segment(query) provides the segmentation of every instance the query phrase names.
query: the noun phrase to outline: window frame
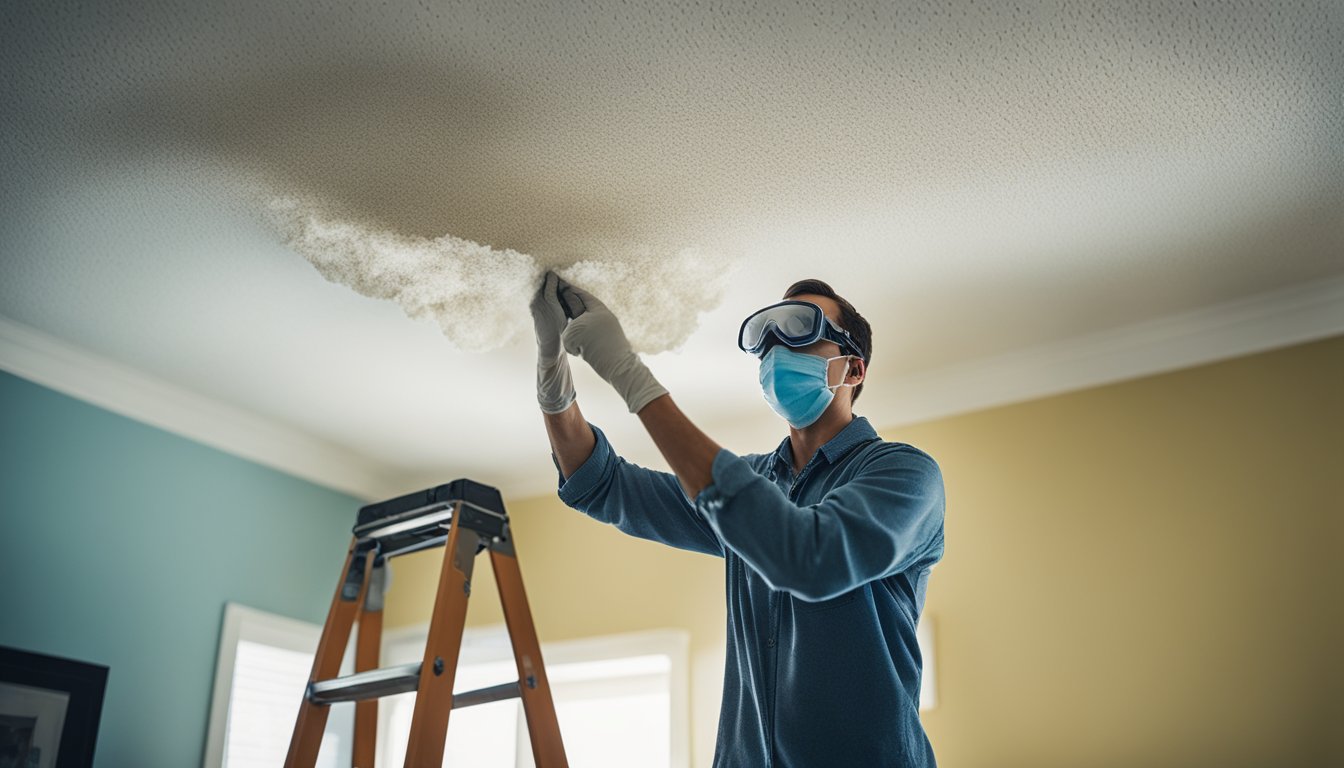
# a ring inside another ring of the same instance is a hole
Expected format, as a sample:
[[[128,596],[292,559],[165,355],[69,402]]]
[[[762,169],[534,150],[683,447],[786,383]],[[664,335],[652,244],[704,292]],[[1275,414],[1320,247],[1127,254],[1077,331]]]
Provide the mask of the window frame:
[[[226,602],[224,610],[211,703],[203,768],[222,768],[227,737],[232,686],[239,643],[244,640],[290,650],[314,654],[320,640],[322,625],[264,611],[234,602]],[[350,674],[353,670],[354,643],[356,632],[352,632],[338,675]],[[353,736],[353,723],[346,729]]]

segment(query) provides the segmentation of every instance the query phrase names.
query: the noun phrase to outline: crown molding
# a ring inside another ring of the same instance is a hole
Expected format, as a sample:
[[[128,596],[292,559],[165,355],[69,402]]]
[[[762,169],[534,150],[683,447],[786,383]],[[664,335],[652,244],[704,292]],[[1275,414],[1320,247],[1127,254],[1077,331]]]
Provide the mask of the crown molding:
[[[879,427],[900,426],[1200,365],[1344,334],[1344,274],[1127,326],[1035,346],[935,370],[901,376],[863,404],[869,419]]]
[[[387,491],[386,473],[368,459],[341,447],[248,411],[200,394],[106,358],[9,319],[0,316],[0,369],[105,409],[220,450],[364,500],[383,498]]]

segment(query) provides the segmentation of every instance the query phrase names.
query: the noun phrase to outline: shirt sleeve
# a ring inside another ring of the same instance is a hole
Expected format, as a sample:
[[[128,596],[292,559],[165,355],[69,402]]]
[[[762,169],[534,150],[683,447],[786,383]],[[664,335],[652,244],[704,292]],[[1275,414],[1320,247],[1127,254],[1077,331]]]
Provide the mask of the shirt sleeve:
[[[716,455],[712,468],[713,482],[696,497],[696,505],[726,547],[736,553],[774,588],[784,590],[803,600],[816,601],[832,598],[870,581],[904,571],[922,560],[936,562],[942,555],[945,499],[941,473],[933,458],[909,446],[888,443],[863,460],[854,477],[828,492],[818,503],[804,506],[793,503],[779,487],[754,471],[747,461],[724,449]]]
[[[687,550],[719,556],[723,556],[723,548],[714,531],[688,499],[675,475],[638,466],[617,455],[601,430],[590,424],[597,442],[590,457],[567,479],[560,473],[558,495],[563,502],[597,520],[614,526],[626,534]]]

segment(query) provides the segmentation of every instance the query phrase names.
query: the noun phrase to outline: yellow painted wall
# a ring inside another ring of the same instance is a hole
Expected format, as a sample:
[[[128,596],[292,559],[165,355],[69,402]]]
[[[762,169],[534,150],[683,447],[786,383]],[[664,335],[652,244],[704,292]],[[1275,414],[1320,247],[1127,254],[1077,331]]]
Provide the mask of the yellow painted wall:
[[[923,717],[943,768],[1138,766],[1319,766],[1344,764],[1344,677],[1341,673],[1344,529],[1344,336],[1330,340],[882,432],[885,438],[917,444],[941,462],[948,492],[947,557],[932,574],[925,616],[935,624],[939,705]],[[540,635],[550,641],[671,625],[692,633],[695,756],[705,766],[712,751],[722,670],[724,606],[721,561],[638,541],[585,518],[549,496],[508,502]],[[389,627],[426,622],[437,559],[430,553],[401,558],[387,604]],[[499,623],[492,582],[478,574],[470,623]]]

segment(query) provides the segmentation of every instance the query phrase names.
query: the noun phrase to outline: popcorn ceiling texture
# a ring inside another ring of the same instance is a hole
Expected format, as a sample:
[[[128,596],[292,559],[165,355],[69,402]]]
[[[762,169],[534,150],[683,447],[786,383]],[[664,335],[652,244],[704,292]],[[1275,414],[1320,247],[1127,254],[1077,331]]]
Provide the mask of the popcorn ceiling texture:
[[[611,304],[643,350],[672,346],[698,323],[682,354],[650,362],[707,430],[769,417],[751,373],[732,341],[741,317],[802,277],[826,278],[874,323],[875,360],[863,403],[904,398],[898,378],[1133,324],[1344,273],[1344,1],[992,2],[966,0],[427,0],[234,0],[219,3],[158,0],[5,0],[0,38],[0,313],[126,364],[405,466],[501,472],[519,461],[509,441],[445,441],[440,424],[467,434],[522,434],[537,427],[528,345],[469,355],[526,333],[530,272],[552,264]],[[625,409],[588,388],[584,404],[620,444]],[[298,252],[330,274],[388,298],[370,301],[320,278]],[[372,253],[393,271],[374,280],[360,272]],[[498,407],[470,409],[484,381]],[[433,321],[405,323],[394,301]],[[294,201],[294,208],[269,211],[272,197]],[[280,233],[251,217],[276,214]],[[435,321],[461,349],[446,348]]]
[[[1144,197],[1160,208],[1172,196],[1202,218],[1254,187],[1344,188],[1339,139],[1344,133],[1344,2],[1020,3],[744,0],[700,4],[610,0],[399,3],[373,4],[340,0],[93,3],[19,2],[1,19],[6,170],[11,179],[44,178],[46,156],[30,150],[63,140],[72,160],[106,160],[146,151],[199,163],[202,154],[265,177],[286,195],[321,201],[334,215],[409,237],[452,236],[546,258],[581,260],[595,250],[642,242],[673,251],[690,244],[761,259],[786,246],[770,235],[857,216],[873,252],[942,255],[911,233],[965,231],[967,222],[1020,222],[1038,232],[1061,203],[1082,200],[1104,207]],[[1114,172],[1155,157],[1162,172],[1135,179]]]
[[[722,258],[713,258],[691,247],[665,254],[648,247],[629,248],[617,253],[598,253],[580,262],[548,261],[507,249],[500,250],[449,235],[431,239],[401,235],[334,218],[316,206],[290,198],[274,198],[270,205],[271,218],[288,243],[325,277],[372,298],[395,300],[411,318],[433,318],[446,336],[464,351],[483,352],[503,345],[530,328],[518,306],[532,296],[549,268],[602,299],[618,316],[636,352],[660,352],[679,347],[692,332],[699,313],[718,304],[731,271]]]

